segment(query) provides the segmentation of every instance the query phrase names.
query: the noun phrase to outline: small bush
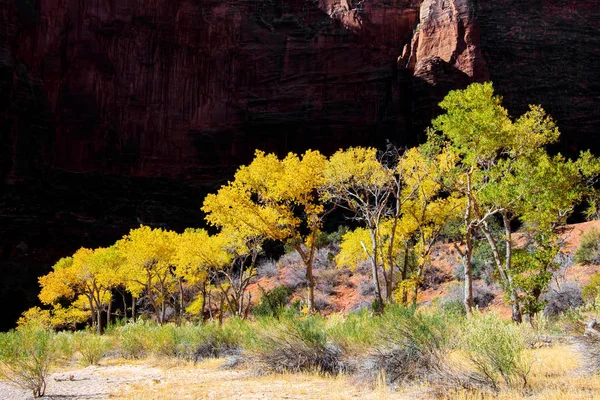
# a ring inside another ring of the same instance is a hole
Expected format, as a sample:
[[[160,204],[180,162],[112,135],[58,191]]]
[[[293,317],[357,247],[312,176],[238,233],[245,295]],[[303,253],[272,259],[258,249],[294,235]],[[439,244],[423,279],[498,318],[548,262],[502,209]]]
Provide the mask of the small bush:
[[[271,323],[263,328],[259,334],[256,345],[250,350],[255,364],[261,372],[314,372],[328,374],[338,374],[346,369],[342,361],[342,349],[328,339],[323,320],[317,317],[309,317],[305,319],[286,318],[278,324]]]
[[[568,310],[580,307],[584,304],[582,296],[582,288],[577,282],[566,282],[558,288],[551,289],[545,296],[546,304],[543,311],[544,315],[548,317],[556,317],[564,313]]]
[[[517,327],[500,320],[494,313],[476,314],[467,322],[462,336],[462,346],[482,381],[486,382],[497,391],[502,380],[509,385],[515,384],[519,379],[524,387],[527,383],[527,377],[530,365],[526,361],[523,353],[526,347],[524,338],[520,334]]]
[[[285,254],[279,259],[279,263],[282,268],[296,268],[304,265],[301,257],[299,253],[295,250],[291,250]]]
[[[597,274],[592,275],[588,284],[583,288],[582,293],[582,297],[587,301],[595,302],[600,295],[600,273],[595,273]]]
[[[136,359],[144,357],[148,352],[149,348],[148,339],[151,324],[142,320],[128,323],[121,327],[120,327],[115,330],[115,339],[117,343],[117,347],[118,351],[123,358],[130,359]]]
[[[365,376],[372,381],[376,380],[379,376],[384,376],[388,385],[396,385],[408,382],[434,382],[449,384],[448,368],[445,361],[447,353],[450,348],[450,340],[453,336],[453,330],[450,324],[439,314],[428,314],[420,313],[413,307],[390,306],[385,310],[376,334],[378,339],[374,349],[359,368],[359,375]]]
[[[53,332],[33,324],[27,324],[20,327],[19,330],[6,333],[0,333],[0,371],[0,375],[24,389],[30,390],[35,398],[45,396],[46,382],[50,368],[56,354]]]
[[[73,339],[75,344],[75,348],[81,355],[81,362],[85,365],[97,365],[101,359],[106,356],[111,348],[111,344],[108,337],[89,332],[77,332],[73,334]]]
[[[257,269],[257,273],[259,277],[271,278],[277,276],[278,272],[277,262],[276,261],[272,259],[262,261],[258,266]]]
[[[153,326],[150,330],[151,339],[150,342],[150,349],[155,355],[165,357],[175,357],[179,355],[179,346],[181,342],[181,333],[180,328],[171,323],[169,324]]]
[[[441,284],[452,280],[452,275],[444,271],[440,268],[436,266],[431,266],[424,270],[423,278],[420,285],[421,289],[429,289],[427,288],[437,289]]]
[[[193,356],[194,363],[206,358],[213,358],[227,356],[235,356],[241,354],[243,341],[247,340],[251,340],[247,325],[239,320],[231,320],[226,325],[220,326],[215,324],[211,325],[203,325],[199,331],[200,335]]]
[[[364,281],[360,283],[359,282],[358,288],[359,294],[364,297],[372,296],[375,292],[375,285],[370,281]]]
[[[292,293],[292,289],[286,286],[278,286],[270,290],[264,291],[259,304],[253,308],[253,312],[255,316],[263,317],[268,316],[275,317],[279,315],[289,302]]]
[[[335,286],[338,286],[341,282],[342,274],[339,269],[326,269],[321,271],[318,277],[319,278],[317,284],[318,288],[325,294],[330,295],[335,294]]]
[[[576,263],[587,264],[596,264],[600,263],[600,231],[593,229],[581,235],[580,244],[574,255],[574,260]]]
[[[314,302],[314,306],[317,311],[322,311],[328,308],[332,308],[333,304],[329,301],[329,296],[326,294],[320,294],[315,296]]]
[[[305,270],[294,268],[287,268],[283,274],[283,284],[293,290],[294,290],[308,286],[308,282],[305,275]]]
[[[485,285],[473,284],[473,305],[481,309],[488,307],[495,298],[495,295],[491,287]],[[465,312],[463,303],[464,297],[464,287],[457,285],[441,300],[441,307],[444,309],[454,309],[458,312],[459,305],[463,308],[463,312],[460,312],[461,316]]]

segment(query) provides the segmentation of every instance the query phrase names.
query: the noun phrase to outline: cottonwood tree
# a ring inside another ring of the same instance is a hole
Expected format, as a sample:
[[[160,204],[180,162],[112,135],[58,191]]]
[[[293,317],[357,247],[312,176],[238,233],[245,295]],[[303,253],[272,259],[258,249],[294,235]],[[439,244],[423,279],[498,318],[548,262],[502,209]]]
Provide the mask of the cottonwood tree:
[[[119,270],[122,260],[115,247],[92,249],[81,248],[71,257],[61,259],[54,267],[52,272],[38,280],[42,288],[39,296],[42,303],[55,305],[53,314],[55,323],[64,322],[71,322],[74,316],[81,315],[81,311],[87,310],[91,313],[92,325],[96,327],[98,333],[102,333],[103,328],[101,312],[106,311],[107,315],[107,323],[110,323],[110,306],[112,298],[112,291],[119,283]],[[62,298],[74,300],[69,308],[64,309],[58,303]]]
[[[301,156],[291,153],[281,161],[276,155],[257,151],[254,160],[247,166],[240,167],[232,181],[220,188],[217,193],[208,195],[204,200],[203,211],[207,214],[206,219],[210,224],[225,229],[235,229],[271,240],[279,241],[286,244],[298,252],[306,269],[306,276],[308,284],[308,293],[307,304],[310,312],[314,312],[314,288],[313,265],[318,237],[326,210],[317,192],[324,183],[323,173],[328,161],[320,152],[310,150]]]
[[[512,224],[515,218],[525,222],[530,214],[539,223],[548,218],[557,222],[567,216],[576,204],[583,200],[584,188],[588,184],[597,167],[584,167],[585,162],[593,161],[590,154],[582,154],[582,161],[570,162],[559,156],[552,157],[547,154],[545,146],[556,141],[559,134],[555,124],[540,107],[531,106],[529,112],[513,122],[501,103],[501,97],[494,95],[491,83],[472,85],[462,91],[452,91],[439,105],[446,113],[432,121],[432,129],[429,133],[429,142],[453,153],[457,161],[454,168],[447,174],[447,182],[452,189],[464,197],[463,222],[465,248],[462,254],[465,267],[465,308],[469,314],[472,307],[472,268],[473,234],[480,228],[491,246],[495,264],[502,282],[510,297],[514,320],[520,322],[521,318],[518,289],[511,273],[513,244],[512,239]],[[501,216],[506,234],[500,239],[493,237],[488,221],[496,216]],[[503,257],[499,251],[498,240],[504,240],[506,251]],[[549,164],[553,165],[551,174],[545,172]]]
[[[120,277],[125,287],[131,294],[133,298],[133,308],[135,308],[136,300],[142,298],[146,299],[151,306],[158,323],[162,324],[166,322],[166,311],[171,297],[178,289],[179,280],[174,272],[174,265],[178,239],[177,233],[159,228],[153,229],[145,225],[133,230],[117,242],[116,246],[124,261],[120,271]],[[135,319],[135,309],[132,313]]]
[[[414,244],[413,249],[415,257],[415,273],[411,283],[413,287],[413,301],[416,305],[418,291],[434,245],[438,240],[445,226],[456,217],[464,203],[464,199],[455,193],[444,193],[443,177],[455,167],[455,159],[453,154],[445,149],[437,154],[425,145],[407,151],[399,161],[398,169],[403,181],[402,195],[406,199],[402,206],[398,225],[404,227],[406,233],[411,233]],[[405,302],[406,295],[404,292],[401,296]]]
[[[176,267],[174,272],[178,280],[179,292],[179,300],[180,318],[183,318],[183,314],[186,308],[184,293],[184,281],[189,285],[196,286],[200,286],[200,294],[196,300],[192,303],[190,311],[194,313],[202,314],[205,307],[207,281],[211,273],[219,270],[231,262],[231,256],[225,249],[227,244],[222,237],[211,235],[204,229],[196,229],[188,228],[178,238],[173,264]]]
[[[375,299],[377,310],[381,312],[384,304],[378,273],[379,264],[383,266],[383,274],[387,290],[388,299],[392,294],[392,265],[382,263],[390,258],[383,257],[381,239],[382,235],[381,228],[383,219],[391,220],[389,247],[388,256],[394,253],[394,239],[401,200],[399,194],[399,183],[395,176],[394,166],[390,167],[383,164],[378,157],[377,150],[373,148],[362,148],[358,147],[338,151],[330,157],[325,174],[325,184],[322,188],[321,196],[323,200],[352,212],[354,219],[364,224],[369,240],[355,240],[364,235],[364,231],[356,231],[356,234],[348,234],[346,248],[353,244],[359,244],[370,263],[372,279],[375,290]]]
[[[447,174],[446,183],[453,191],[465,199],[463,210],[464,250],[462,254],[464,267],[464,305],[468,316],[471,314],[473,303],[473,282],[472,270],[473,236],[477,228],[489,217],[500,211],[495,207],[486,207],[480,203],[479,194],[491,181],[487,171],[498,162],[505,144],[507,129],[511,122],[507,112],[501,105],[501,97],[494,96],[492,84],[474,84],[462,91],[451,91],[439,105],[446,112],[432,121],[432,128],[428,133],[428,143],[439,146],[454,154],[456,161],[455,167]]]
[[[262,252],[262,245],[265,239],[263,235],[246,233],[238,230],[230,229],[224,229],[219,235],[223,237],[226,244],[225,249],[231,257],[231,261],[228,265],[221,269],[220,273],[225,277],[225,284],[221,284],[221,289],[226,299],[230,311],[236,316],[243,318],[247,316],[251,300],[250,294],[245,298],[247,289],[250,283],[256,276],[256,264],[258,257]]]

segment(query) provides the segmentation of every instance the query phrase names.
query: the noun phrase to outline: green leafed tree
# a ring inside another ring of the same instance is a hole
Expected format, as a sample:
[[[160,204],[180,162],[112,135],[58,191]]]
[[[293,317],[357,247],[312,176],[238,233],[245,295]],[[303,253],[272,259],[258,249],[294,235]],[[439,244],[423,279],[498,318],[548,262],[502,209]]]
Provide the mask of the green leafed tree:
[[[439,106],[446,112],[434,120],[429,135],[430,143],[455,154],[457,162],[446,178],[448,186],[465,199],[463,214],[465,281],[465,306],[469,314],[472,307],[472,266],[473,236],[476,230],[481,230],[491,246],[495,264],[503,284],[509,294],[514,321],[521,321],[521,309],[518,286],[515,282],[513,267],[513,250],[512,227],[517,219],[531,229],[551,231],[566,220],[576,205],[583,201],[600,170],[598,162],[589,152],[583,153],[577,161],[567,160],[562,155],[550,156],[545,147],[557,141],[559,133],[555,123],[540,106],[531,106],[529,111],[516,120],[512,120],[503,106],[501,97],[495,95],[491,83],[470,85],[466,90],[450,92]],[[503,237],[493,237],[490,227],[490,220],[497,217],[502,220],[505,231]],[[500,254],[498,241],[504,241],[505,254]]]

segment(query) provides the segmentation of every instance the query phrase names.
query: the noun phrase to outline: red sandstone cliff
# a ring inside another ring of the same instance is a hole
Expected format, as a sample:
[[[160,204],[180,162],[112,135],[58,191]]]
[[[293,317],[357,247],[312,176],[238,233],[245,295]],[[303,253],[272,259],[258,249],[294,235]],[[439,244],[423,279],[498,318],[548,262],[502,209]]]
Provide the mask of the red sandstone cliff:
[[[417,20],[419,2],[408,0],[354,2],[331,0],[228,1],[118,0],[41,0],[36,7],[19,2],[2,0],[3,37],[2,44],[3,85],[18,102],[38,105],[42,128],[28,125],[25,117],[10,112],[2,118],[11,148],[5,162],[13,176],[25,175],[32,162],[18,159],[25,153],[34,152],[38,155],[34,163],[74,171],[98,171],[130,175],[200,178],[205,167],[236,165],[247,160],[256,146],[280,152],[309,146],[334,150],[343,136],[348,143],[364,141],[384,124],[387,135],[404,131],[394,60],[410,37]],[[38,140],[37,146],[23,142],[24,131]]]

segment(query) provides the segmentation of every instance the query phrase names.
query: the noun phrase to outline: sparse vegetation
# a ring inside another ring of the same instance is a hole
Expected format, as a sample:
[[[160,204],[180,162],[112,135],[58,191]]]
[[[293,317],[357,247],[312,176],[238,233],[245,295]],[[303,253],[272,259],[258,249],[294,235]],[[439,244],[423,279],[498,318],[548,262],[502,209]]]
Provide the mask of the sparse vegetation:
[[[56,357],[56,349],[54,341],[55,335],[52,331],[35,324],[22,325],[18,330],[0,334],[0,376],[12,382],[25,389],[30,390],[35,398],[44,396],[50,369]]]
[[[587,264],[596,264],[600,263],[600,232],[596,229],[592,229],[582,235],[579,247],[577,249],[574,256],[574,260],[576,263]]]

